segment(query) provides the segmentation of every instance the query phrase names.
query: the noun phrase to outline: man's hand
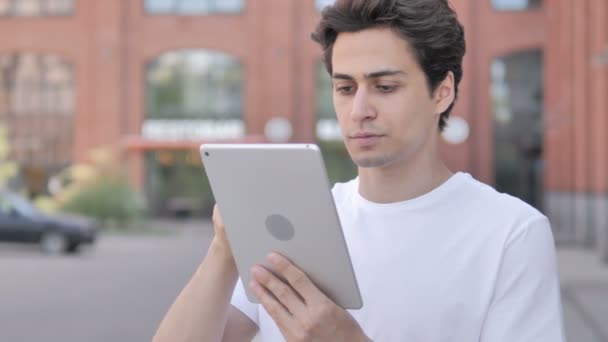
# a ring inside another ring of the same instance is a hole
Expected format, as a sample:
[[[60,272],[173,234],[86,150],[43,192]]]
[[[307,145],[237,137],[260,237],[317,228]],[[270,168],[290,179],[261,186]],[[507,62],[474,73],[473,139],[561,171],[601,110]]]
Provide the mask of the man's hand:
[[[217,204],[214,206],[212,219],[215,233],[209,249],[220,252],[221,254],[230,265],[236,267],[234,264],[234,258],[227,238],[225,230],[225,225],[221,213]]]
[[[268,255],[268,260],[277,274],[283,277],[289,283],[286,284],[262,266],[255,266],[252,270],[252,280],[249,285],[252,291],[278,326],[287,341],[370,341],[357,323],[348,312],[339,307],[322,293],[310,280],[304,273],[285,258],[275,253]]]

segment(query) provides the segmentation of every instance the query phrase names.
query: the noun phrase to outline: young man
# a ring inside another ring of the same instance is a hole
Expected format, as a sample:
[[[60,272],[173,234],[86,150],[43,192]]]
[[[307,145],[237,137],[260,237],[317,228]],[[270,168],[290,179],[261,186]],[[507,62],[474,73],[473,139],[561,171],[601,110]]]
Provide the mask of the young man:
[[[219,211],[214,212],[216,234],[205,260],[172,307],[159,328],[155,341],[248,341],[259,331],[262,341],[480,341],[485,342],[564,341],[554,244],[548,220],[541,213],[515,198],[499,193],[464,173],[453,174],[444,164],[439,153],[439,136],[454,103],[462,75],[461,61],[465,51],[464,30],[446,0],[338,0],[336,4],[325,9],[313,38],[322,45],[328,70],[333,79],[334,105],[348,152],[358,167],[358,177],[350,182],[336,185],[333,192],[364,303],[362,310],[345,311],[326,298],[300,270],[279,255],[270,255],[269,260],[290,285],[284,284],[262,268],[253,268],[254,283],[245,285],[239,282]],[[243,286],[250,286],[262,304],[252,304],[245,298]]]

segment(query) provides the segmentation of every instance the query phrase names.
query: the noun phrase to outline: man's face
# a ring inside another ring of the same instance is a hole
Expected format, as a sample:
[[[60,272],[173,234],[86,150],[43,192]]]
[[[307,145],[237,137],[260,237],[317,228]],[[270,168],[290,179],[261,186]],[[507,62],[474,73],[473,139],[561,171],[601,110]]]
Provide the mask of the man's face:
[[[424,73],[411,52],[408,43],[391,30],[386,28],[375,28],[353,33],[340,33],[334,45],[332,58],[333,76],[333,93],[334,105],[348,152],[355,163],[360,167],[381,167],[408,160],[425,146],[436,133],[440,111],[437,101],[431,96]]]

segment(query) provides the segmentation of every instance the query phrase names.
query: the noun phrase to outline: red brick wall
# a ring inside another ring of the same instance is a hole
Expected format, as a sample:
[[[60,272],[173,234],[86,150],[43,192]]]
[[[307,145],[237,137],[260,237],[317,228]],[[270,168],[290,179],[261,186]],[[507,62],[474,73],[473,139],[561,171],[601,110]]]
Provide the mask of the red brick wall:
[[[250,134],[261,134],[266,120],[273,115],[291,118],[295,128],[294,141],[312,141],[315,109],[315,67],[320,58],[319,48],[309,38],[319,16],[312,0],[249,0],[243,13],[235,15],[188,16],[180,17],[146,15],[141,0],[106,0],[102,1],[78,1],[74,16],[65,18],[26,18],[0,19],[0,54],[26,50],[55,53],[74,63],[76,75],[77,108],[74,151],[75,159],[82,159],[90,148],[100,145],[118,143],[126,135],[138,134],[145,114],[144,74],[146,62],[169,50],[184,48],[202,48],[216,50],[241,58],[245,70],[244,116]],[[608,46],[608,6],[604,0],[545,0],[543,9],[520,12],[498,12],[492,9],[489,0],[452,0],[466,29],[468,50],[464,63],[465,70],[459,101],[453,113],[467,119],[472,127],[471,138],[460,146],[444,146],[444,155],[453,169],[470,171],[481,180],[493,183],[493,157],[492,120],[490,104],[490,67],[492,59],[530,48],[542,48],[545,52],[546,185],[550,190],[608,191],[607,122],[607,66],[593,66],[590,61],[595,53]],[[131,166],[136,184],[143,185],[143,169],[141,153],[132,152]]]
[[[608,106],[607,102],[608,92],[606,85],[608,78],[608,66],[595,63],[593,58],[608,47],[608,6],[604,0],[585,0],[573,2],[566,0],[550,0],[551,9],[548,16],[549,39],[546,54],[546,93],[545,104],[547,112],[546,119],[546,139],[547,167],[546,188],[553,191],[608,192],[608,162],[607,139],[608,122],[606,117]]]

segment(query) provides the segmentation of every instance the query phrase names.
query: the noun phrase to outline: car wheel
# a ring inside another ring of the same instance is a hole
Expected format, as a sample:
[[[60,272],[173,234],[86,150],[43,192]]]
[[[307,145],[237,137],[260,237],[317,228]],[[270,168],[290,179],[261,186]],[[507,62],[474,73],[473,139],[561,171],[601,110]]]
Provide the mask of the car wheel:
[[[43,251],[48,254],[53,255],[57,255],[62,253],[66,251],[69,243],[67,238],[65,235],[58,232],[47,232],[42,235],[40,243]]]
[[[71,253],[76,253],[79,251],[80,247],[80,243],[74,242],[70,243],[69,243],[66,249],[66,252]]]

